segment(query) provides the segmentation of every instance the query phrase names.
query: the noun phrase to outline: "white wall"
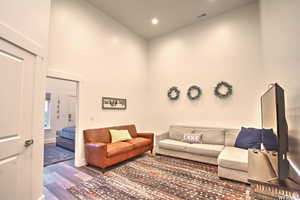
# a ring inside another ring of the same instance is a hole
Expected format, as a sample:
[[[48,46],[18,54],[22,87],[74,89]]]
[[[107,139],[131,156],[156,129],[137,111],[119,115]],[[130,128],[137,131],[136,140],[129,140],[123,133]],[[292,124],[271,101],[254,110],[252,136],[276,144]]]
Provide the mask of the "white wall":
[[[266,90],[266,85],[263,80],[264,76],[262,65],[262,61],[260,41],[259,8],[258,4],[254,3],[210,19],[205,20],[185,28],[150,41],[149,48],[149,67],[148,86],[150,90],[149,98],[151,99],[153,107],[149,121],[149,127],[155,128],[155,131],[167,131],[169,125],[176,124],[207,126],[230,127],[251,126],[260,127],[260,96]],[[227,81],[233,85],[233,96],[225,100],[220,100],[214,96],[214,88],[219,81]],[[202,89],[203,94],[199,100],[191,101],[186,97],[187,89],[194,84],[199,85]],[[181,96],[179,100],[172,102],[167,97],[167,90],[173,86],[177,86],[181,91]]]
[[[285,89],[286,99],[286,112],[289,128],[289,139],[291,152],[299,156],[300,150],[300,84],[299,80],[300,70],[300,27],[299,23],[300,15],[299,11],[300,7],[300,1],[294,0],[261,0],[260,7],[261,5],[261,16],[262,38],[264,61],[264,65],[267,71],[266,75],[269,82],[278,82]]]
[[[287,92],[287,112],[292,138],[297,135],[299,128],[296,124],[299,120],[298,85],[297,81],[299,58],[297,54],[299,30],[296,23],[297,16],[296,12],[289,13],[298,6],[278,0],[270,2],[262,1],[260,10],[257,2],[200,22],[150,41],[147,48],[147,43],[136,35],[83,0],[54,0],[52,4],[50,38],[49,69],[75,75],[81,79],[80,104],[80,131],[84,129],[122,124],[135,123],[139,130],[149,130],[157,132],[166,131],[171,124],[201,125],[210,126],[230,127],[251,126],[260,127],[260,96],[267,88],[268,83],[276,81],[283,85]],[[123,97],[128,99],[128,109],[124,111],[107,111],[101,110],[101,96]],[[229,99],[221,100],[214,96],[213,91],[216,84],[222,80],[227,81],[233,85],[234,93]],[[202,88],[203,94],[199,101],[191,102],[186,96],[187,88],[195,83]],[[168,101],[167,90],[172,86],[178,86],[181,91],[181,98],[175,102]],[[77,157],[77,162],[81,163],[83,157],[82,146],[82,135],[80,135],[78,145],[80,150]]]
[[[80,128],[77,142],[76,157],[76,163],[82,164],[84,156],[82,130],[90,128],[101,127],[116,125],[133,123],[137,125],[138,130],[142,131],[145,126],[144,119],[146,114],[145,109],[147,107],[146,100],[145,84],[147,63],[147,43],[142,39],[114,20],[98,10],[84,0],[52,0],[50,35],[49,64],[49,70],[57,71],[74,75],[81,78],[79,96],[79,124]],[[128,99],[128,106],[127,110],[121,111],[101,110],[101,98],[104,96],[120,97]]]
[[[50,5],[51,1],[49,0],[1,0],[0,7],[0,24],[6,25],[13,30],[19,33],[26,38],[36,44],[42,48],[44,52],[47,52],[48,46],[49,21],[50,11]]]
[[[46,92],[51,94],[50,113],[50,129],[46,129],[44,134],[45,143],[56,143],[56,131],[60,130],[65,127],[72,126],[76,126],[76,120],[75,116],[76,112],[77,90],[77,82],[55,79],[51,78],[47,78],[46,87]],[[72,120],[70,123],[68,118],[68,114],[72,114]],[[59,106],[59,114],[57,113],[58,107],[57,109],[58,101],[60,101]],[[56,116],[59,115],[59,118]]]

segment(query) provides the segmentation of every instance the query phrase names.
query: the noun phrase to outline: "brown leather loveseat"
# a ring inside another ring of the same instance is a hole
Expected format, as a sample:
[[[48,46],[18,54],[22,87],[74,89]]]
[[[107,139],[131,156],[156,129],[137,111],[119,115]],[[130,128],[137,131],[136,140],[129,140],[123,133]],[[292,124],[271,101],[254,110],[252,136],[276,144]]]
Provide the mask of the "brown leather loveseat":
[[[128,159],[144,153],[150,150],[152,153],[153,147],[153,133],[137,133],[135,125],[126,125],[124,126],[120,126],[104,128],[86,130],[84,131],[85,153],[87,163],[101,168],[105,168]],[[123,130],[127,129],[131,135],[132,139],[120,142],[111,143],[111,136],[109,130],[112,129]]]

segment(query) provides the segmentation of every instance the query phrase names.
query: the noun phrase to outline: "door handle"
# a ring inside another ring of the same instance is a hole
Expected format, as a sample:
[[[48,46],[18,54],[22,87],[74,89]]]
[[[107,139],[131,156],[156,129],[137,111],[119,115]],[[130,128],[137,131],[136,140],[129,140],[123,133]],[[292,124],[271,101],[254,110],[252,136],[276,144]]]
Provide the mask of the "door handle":
[[[34,142],[34,140],[32,139],[28,140],[26,140],[24,146],[27,147],[31,146]]]

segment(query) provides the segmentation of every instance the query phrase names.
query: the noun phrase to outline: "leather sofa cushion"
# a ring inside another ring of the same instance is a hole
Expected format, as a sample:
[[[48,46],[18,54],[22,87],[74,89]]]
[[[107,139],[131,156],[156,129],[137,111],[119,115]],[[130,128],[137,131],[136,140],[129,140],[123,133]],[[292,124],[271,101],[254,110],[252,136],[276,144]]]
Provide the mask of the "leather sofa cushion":
[[[190,153],[197,154],[205,156],[214,157],[218,157],[218,156],[224,148],[224,145],[205,144],[188,144],[186,149],[185,151]]]
[[[108,131],[108,129],[102,128],[98,129],[94,129],[86,130],[84,132],[84,137],[85,143],[110,143],[111,141],[111,137]]]
[[[188,143],[183,142],[171,139],[166,139],[159,141],[159,143],[158,144],[160,148],[168,149],[172,150],[181,151],[185,151],[188,144]]]
[[[238,148],[234,147],[225,147],[223,151],[220,154],[218,158],[218,165],[222,167],[231,169],[243,171],[248,172],[248,150]]]
[[[117,142],[113,143],[107,144],[107,157],[112,157],[116,155],[123,154],[121,153],[126,153],[130,151],[134,148],[132,144],[125,142]]]
[[[139,137],[135,138],[125,141],[133,145],[134,148],[137,148],[146,146],[151,144],[151,140],[146,138]]]
[[[118,126],[110,127],[95,129],[85,130],[84,133],[84,137],[85,143],[99,143],[97,142],[106,143],[111,143],[111,136],[109,131],[110,129],[123,130],[128,130],[132,138],[133,138],[137,137],[137,133],[135,125],[126,125],[122,126]]]

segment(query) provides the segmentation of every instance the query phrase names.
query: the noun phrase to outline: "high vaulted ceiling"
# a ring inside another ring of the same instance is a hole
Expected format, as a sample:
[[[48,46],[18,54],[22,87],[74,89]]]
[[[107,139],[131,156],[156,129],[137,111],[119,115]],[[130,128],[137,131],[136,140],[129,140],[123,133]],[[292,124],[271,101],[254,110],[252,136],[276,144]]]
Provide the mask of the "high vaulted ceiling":
[[[247,4],[256,0],[88,0],[101,10],[144,38],[147,39],[151,39],[155,37],[194,23],[209,17],[215,16],[227,11]],[[151,20],[153,17],[159,19],[159,23],[156,25],[152,25]],[[199,18],[197,16],[207,12],[207,16]]]

